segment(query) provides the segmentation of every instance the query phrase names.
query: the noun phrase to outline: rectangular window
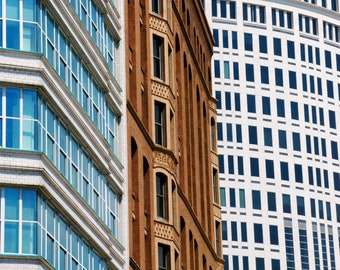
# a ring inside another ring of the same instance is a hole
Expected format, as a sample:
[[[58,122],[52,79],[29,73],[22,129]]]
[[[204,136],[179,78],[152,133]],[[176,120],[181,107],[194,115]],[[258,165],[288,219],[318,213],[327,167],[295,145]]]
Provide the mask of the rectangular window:
[[[218,60],[214,60],[214,77],[216,78],[220,78],[221,76],[220,65],[220,61]]]
[[[158,269],[161,270],[167,270],[171,269],[170,260],[170,248],[168,245],[158,244]]]
[[[167,219],[168,215],[167,212],[168,206],[167,187],[167,179],[165,175],[158,173],[156,175],[156,184],[157,212],[157,216],[160,218]]]
[[[274,161],[272,160],[265,160],[266,172],[266,177],[269,178],[274,179]]]
[[[284,100],[282,99],[277,99],[277,116],[280,117],[285,117],[285,107]]]
[[[281,180],[288,181],[289,181],[289,169],[288,162],[280,161],[280,166],[281,176]]]
[[[254,190],[252,190],[252,203],[253,209],[261,210],[261,196],[260,191]]]
[[[305,209],[304,198],[299,196],[297,196],[297,211],[298,215],[306,216],[305,215]]]
[[[295,45],[294,41],[287,40],[287,52],[288,58],[295,59]]]
[[[262,111],[263,115],[271,115],[270,102],[270,98],[268,97],[262,96]]]
[[[224,79],[230,79],[230,72],[229,61],[225,61],[223,62],[224,64]]]
[[[274,51],[274,55],[278,56],[282,56],[281,41],[282,40],[278,38],[274,38],[273,41]]]
[[[283,73],[282,69],[276,68],[275,69],[275,82],[276,86],[283,86]]]
[[[234,49],[238,49],[238,42],[237,33],[236,31],[232,31],[232,48]]]
[[[222,44],[223,48],[227,48],[229,47],[228,42],[229,44],[228,39],[228,31],[226,30],[222,30]]]
[[[294,132],[292,133],[293,145],[293,150],[296,151],[301,151],[300,135],[300,133]]]
[[[250,166],[251,172],[250,170],[251,176],[259,177],[259,162],[258,158],[250,158]]]
[[[259,35],[259,47],[260,53],[264,53],[267,54],[267,36]]]
[[[294,164],[295,180],[295,182],[299,183],[303,183],[303,179],[302,166],[301,164]]]
[[[291,206],[290,199],[290,195],[286,194],[282,194],[283,211],[285,213],[291,213]]]
[[[154,35],[153,38],[153,63],[154,73],[154,77],[163,80],[164,78],[164,63],[163,40],[161,37]]]
[[[268,67],[266,66],[262,66],[260,67],[261,77],[261,83],[264,84],[269,84],[269,74]]]
[[[264,144],[265,146],[269,146],[271,147],[273,146],[272,139],[272,129],[270,128],[264,128]]]
[[[253,47],[252,34],[250,33],[244,33],[244,49],[247,51],[253,51]]]
[[[257,127],[255,126],[248,126],[248,132],[249,144],[253,144],[257,145],[258,142],[257,137]]]
[[[245,64],[246,72],[246,81],[249,82],[254,82],[254,65],[252,64]]]
[[[267,199],[268,211],[276,211],[276,194],[273,192],[268,192],[267,195]]]
[[[285,130],[280,130],[278,131],[279,141],[279,147],[285,149],[287,149],[287,145],[286,132]]]
[[[152,0],[152,12],[153,12],[159,15],[162,15],[162,1],[164,0]]]
[[[297,89],[297,88],[296,72],[295,71],[289,71],[289,87],[292,89]]]
[[[270,240],[270,244],[273,245],[279,245],[278,231],[278,227],[275,225],[271,225],[269,226]]]
[[[262,224],[256,224],[255,222],[254,227],[254,242],[257,243],[263,243],[263,231]],[[259,269],[265,269],[263,268],[256,268]]]
[[[155,110],[155,143],[162,146],[166,146],[166,121],[165,104],[160,102],[158,102],[156,101],[154,106]]]
[[[252,95],[248,94],[247,97],[247,102],[248,112],[251,113],[256,113],[256,106],[255,95]]]

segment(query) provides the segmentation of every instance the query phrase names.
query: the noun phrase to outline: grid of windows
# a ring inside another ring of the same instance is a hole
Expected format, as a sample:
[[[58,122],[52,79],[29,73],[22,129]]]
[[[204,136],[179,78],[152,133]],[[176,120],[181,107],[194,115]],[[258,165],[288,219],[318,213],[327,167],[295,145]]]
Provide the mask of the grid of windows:
[[[93,249],[88,242],[79,235],[64,219],[61,214],[51,207],[43,197],[38,194],[36,190],[31,190],[8,188],[2,188],[0,192],[1,200],[1,213],[0,218],[4,231],[4,242],[1,246],[0,253],[3,254],[37,255],[42,257],[47,260],[49,264],[57,269],[65,270],[70,269],[98,269],[102,270],[107,269],[105,262]]]

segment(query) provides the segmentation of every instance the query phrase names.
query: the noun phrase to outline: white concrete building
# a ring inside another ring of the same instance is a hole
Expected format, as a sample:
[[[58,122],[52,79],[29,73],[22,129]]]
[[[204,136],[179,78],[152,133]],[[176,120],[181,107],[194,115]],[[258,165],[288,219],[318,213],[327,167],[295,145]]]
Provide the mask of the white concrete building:
[[[215,40],[213,63],[213,85],[215,96],[218,100],[218,144],[220,171],[220,197],[222,208],[222,228],[225,269],[239,270],[254,269],[291,269],[340,269],[340,164],[339,160],[340,132],[340,4],[338,0],[280,1],[235,1],[215,0],[204,2]]]
[[[80,0],[13,0],[9,1],[1,0],[0,5],[0,109],[0,269],[128,269],[127,170],[126,143],[125,62],[124,6],[122,1]]]

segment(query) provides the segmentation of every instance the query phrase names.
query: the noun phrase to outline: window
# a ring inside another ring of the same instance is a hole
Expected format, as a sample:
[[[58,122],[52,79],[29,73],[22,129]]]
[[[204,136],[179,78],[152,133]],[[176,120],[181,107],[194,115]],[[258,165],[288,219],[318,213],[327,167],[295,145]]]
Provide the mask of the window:
[[[234,76],[234,80],[239,80],[239,66],[238,62],[233,62],[233,68]]]
[[[250,4],[243,3],[243,20],[246,21],[261,23],[265,23],[265,8],[262,6],[261,6]]]
[[[259,47],[260,53],[264,53],[267,54],[267,36],[259,35]]]
[[[288,58],[295,59],[295,45],[294,41],[287,40],[287,52]]]
[[[163,80],[164,78],[164,69],[163,71],[164,65],[164,61],[163,44],[163,40],[161,37],[154,35],[153,38],[153,63],[154,73],[154,77]]]
[[[245,190],[243,189],[239,189],[239,198],[240,208],[245,208],[246,203],[245,202]],[[339,184],[340,186],[340,183]]]
[[[227,240],[228,238],[227,227],[227,223],[226,221],[222,221],[222,240]]]
[[[254,82],[254,65],[252,64],[245,64],[246,72],[246,81],[249,82]]]
[[[331,53],[330,51],[325,50],[325,63],[326,67],[331,69],[332,68],[332,64]]]
[[[285,107],[284,100],[282,99],[277,99],[277,116],[280,117],[285,117]]]
[[[244,170],[243,161],[243,157],[241,156],[239,156],[237,157],[238,161],[238,174],[240,175],[244,175]],[[244,195],[244,192],[243,193]]]
[[[229,47],[228,42],[229,44],[228,37],[228,31],[226,30],[222,30],[222,44],[223,48],[227,48]]]
[[[276,194],[273,192],[268,192],[267,195],[267,199],[268,211],[276,211]]]
[[[237,227],[237,223],[233,221],[232,220],[231,225],[232,241],[238,241]]]
[[[299,196],[297,196],[297,211],[298,215],[300,215],[304,216],[305,214],[305,209],[304,198]]]
[[[225,172],[224,165],[224,155],[218,155],[219,165],[219,171],[220,173],[224,173]]]
[[[253,49],[252,34],[250,33],[244,33],[244,47],[246,51],[253,51]]]
[[[270,98],[268,97],[262,96],[262,111],[263,115],[271,115],[270,102]]]
[[[286,132],[285,130],[280,130],[278,131],[279,139],[279,147],[285,149],[287,149],[287,145]]]
[[[225,188],[222,188],[221,186],[220,191],[220,205],[222,206],[226,206],[226,197]]]
[[[158,244],[158,269],[161,270],[169,270],[171,269],[170,262],[170,247],[166,245],[160,244]]]
[[[258,158],[250,158],[250,162],[251,176],[259,177],[259,163]]]
[[[232,31],[232,48],[234,49],[238,49],[238,42],[237,33],[236,31]]]
[[[160,102],[155,101],[155,143],[162,146],[166,146],[166,121],[165,104]]]
[[[300,164],[294,164],[295,180],[295,182],[299,183],[303,183],[302,165]]]
[[[249,143],[249,144],[253,144],[257,145],[257,127],[255,126],[248,126]]]
[[[298,103],[297,102],[291,101],[291,118],[294,120],[299,120],[299,119]]]
[[[261,210],[261,196],[260,191],[254,190],[252,192],[252,203],[253,209]]]
[[[245,222],[241,222],[241,241],[243,242],[247,242],[247,223]]]
[[[293,145],[293,150],[296,151],[301,151],[300,140],[300,133],[294,132],[292,133]]]
[[[158,173],[156,175],[156,194],[157,202],[156,200],[157,208],[157,216],[160,218],[167,219],[168,217],[168,205],[167,186],[167,178],[164,174]]]
[[[227,157],[228,161],[228,167],[227,165],[228,169],[228,174],[234,174],[234,157],[232,155],[228,155]]]
[[[220,78],[221,76],[220,65],[220,61],[218,60],[214,60],[214,74],[215,78]]]
[[[265,84],[269,84],[269,74],[268,67],[266,66],[262,66],[260,67],[261,77],[261,83]]]
[[[285,213],[291,213],[291,206],[290,199],[290,195],[286,194],[282,194],[283,211]]]
[[[252,95],[248,94],[247,97],[247,102],[248,112],[251,113],[256,113],[256,108],[255,95]]]
[[[229,61],[225,61],[223,62],[224,64],[224,79],[230,79],[230,74]]]
[[[157,14],[162,15],[162,1],[164,0],[152,0],[152,12],[156,13]]]
[[[266,177],[269,178],[274,179],[274,161],[272,160],[265,160],[266,172]]]
[[[280,260],[278,259],[271,259],[271,269],[274,270],[280,270]]]
[[[279,245],[278,231],[278,227],[275,225],[271,225],[269,226],[270,240],[270,244],[273,245]]]
[[[237,143],[242,143],[242,126],[239,124],[237,124],[236,127],[236,139]]]
[[[289,179],[289,171],[288,162],[280,161],[280,166],[281,176],[281,180],[288,181]]]
[[[265,146],[269,146],[271,147],[273,146],[272,141],[272,129],[270,128],[264,128],[264,144]]]
[[[275,80],[276,86],[283,86],[283,73],[282,69],[276,68],[275,69]]]
[[[332,159],[338,160],[338,146],[336,141],[331,141],[331,151]]]
[[[281,41],[282,40],[278,38],[274,38],[273,41],[274,51],[274,55],[278,56],[282,56]]]
[[[256,224],[255,222],[254,227],[254,242],[257,243],[263,243],[263,231],[262,224]],[[259,269],[264,269],[262,268],[256,268]]]
[[[233,140],[232,124],[228,123],[226,125],[227,136],[227,140],[228,142],[232,142]]]
[[[218,29],[213,29],[214,46],[217,47],[219,46],[219,34]]]

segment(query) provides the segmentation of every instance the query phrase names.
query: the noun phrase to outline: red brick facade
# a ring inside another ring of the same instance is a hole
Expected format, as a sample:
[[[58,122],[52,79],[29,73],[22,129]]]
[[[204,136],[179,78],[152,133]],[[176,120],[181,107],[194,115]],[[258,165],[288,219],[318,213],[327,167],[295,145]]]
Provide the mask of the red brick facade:
[[[215,101],[212,97],[210,66],[213,41],[200,0],[187,1],[183,0],[168,1],[164,0],[125,0],[127,39],[127,111],[129,150],[129,171],[130,269],[222,269],[221,240],[220,230],[221,218],[218,196],[217,162],[215,130],[216,116]]]

